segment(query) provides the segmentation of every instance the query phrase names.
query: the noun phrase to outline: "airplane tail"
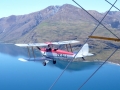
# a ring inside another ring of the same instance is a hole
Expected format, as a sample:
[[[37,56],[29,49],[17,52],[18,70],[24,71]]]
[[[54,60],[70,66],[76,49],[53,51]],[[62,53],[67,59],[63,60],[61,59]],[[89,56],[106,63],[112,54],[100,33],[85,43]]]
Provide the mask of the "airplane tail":
[[[89,46],[87,42],[85,45],[84,43],[84,45],[81,49],[77,54],[75,57],[75,58],[82,57],[91,56],[95,54],[89,53]]]

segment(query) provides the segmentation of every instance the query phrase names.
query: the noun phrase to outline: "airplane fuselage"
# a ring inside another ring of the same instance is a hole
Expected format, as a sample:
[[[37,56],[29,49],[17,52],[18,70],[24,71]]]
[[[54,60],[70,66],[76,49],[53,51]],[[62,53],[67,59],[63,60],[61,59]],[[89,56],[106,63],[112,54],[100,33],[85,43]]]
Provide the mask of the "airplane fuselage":
[[[69,59],[74,57],[76,55],[74,53],[63,50],[57,49],[45,50],[47,49],[43,48],[39,51],[41,52],[43,56],[50,58],[62,58]]]

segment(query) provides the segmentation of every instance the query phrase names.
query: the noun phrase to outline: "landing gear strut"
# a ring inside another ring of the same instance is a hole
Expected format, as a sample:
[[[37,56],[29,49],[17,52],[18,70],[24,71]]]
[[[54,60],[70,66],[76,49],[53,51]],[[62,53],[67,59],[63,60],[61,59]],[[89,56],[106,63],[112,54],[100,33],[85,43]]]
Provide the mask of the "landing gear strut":
[[[83,61],[85,61],[85,59],[86,58],[82,57]]]
[[[56,60],[53,60],[53,64],[56,64]]]
[[[46,66],[46,62],[44,60],[43,65],[44,66]]]

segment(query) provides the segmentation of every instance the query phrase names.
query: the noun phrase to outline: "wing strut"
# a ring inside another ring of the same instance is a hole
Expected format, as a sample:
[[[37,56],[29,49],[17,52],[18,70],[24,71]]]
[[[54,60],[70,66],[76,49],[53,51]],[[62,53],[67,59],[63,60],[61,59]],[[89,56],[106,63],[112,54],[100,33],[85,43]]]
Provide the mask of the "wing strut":
[[[69,51],[68,48],[67,43],[66,46],[67,51]]]
[[[32,50],[34,58],[35,60],[35,56],[33,47],[32,46]]]
[[[73,52],[72,49],[71,44],[69,44],[70,46],[71,52]]]
[[[28,52],[28,56],[30,59],[30,52],[29,47],[27,47]]]

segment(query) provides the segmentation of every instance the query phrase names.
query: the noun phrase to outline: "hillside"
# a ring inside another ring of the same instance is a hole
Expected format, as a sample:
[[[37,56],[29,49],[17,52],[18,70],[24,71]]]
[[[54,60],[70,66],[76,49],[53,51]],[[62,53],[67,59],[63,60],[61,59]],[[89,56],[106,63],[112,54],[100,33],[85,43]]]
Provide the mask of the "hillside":
[[[0,40],[4,41],[8,41],[6,42],[16,40],[21,37],[28,33],[30,31],[34,28],[44,20],[47,19],[53,15],[55,14],[52,12],[57,12],[57,9],[59,9],[59,7],[49,6],[49,7],[43,10],[36,12],[25,15],[16,16],[14,15],[8,16],[10,17],[5,17],[0,19]]]
[[[54,41],[55,40],[63,40],[63,38],[68,39],[72,39],[79,38],[79,36],[86,38],[86,37],[83,36],[88,36],[88,35],[98,23],[97,21],[96,21],[85,12],[81,9],[77,7],[67,4],[66,4],[62,6],[50,6],[46,8],[43,10],[25,15],[16,16],[14,15],[7,17],[1,18],[0,21],[0,39],[1,41],[10,42],[19,42],[20,40],[21,44],[23,42],[37,42],[46,40],[46,41],[50,40]],[[120,12],[110,12],[107,16],[103,22],[106,26],[108,26],[120,30]],[[94,16],[99,20],[101,20],[105,13],[100,13],[96,11],[91,10],[87,12],[91,13]],[[62,38],[61,38],[57,36],[61,36],[62,34]],[[81,33],[82,32],[84,33]],[[52,36],[54,37],[51,37]]]

